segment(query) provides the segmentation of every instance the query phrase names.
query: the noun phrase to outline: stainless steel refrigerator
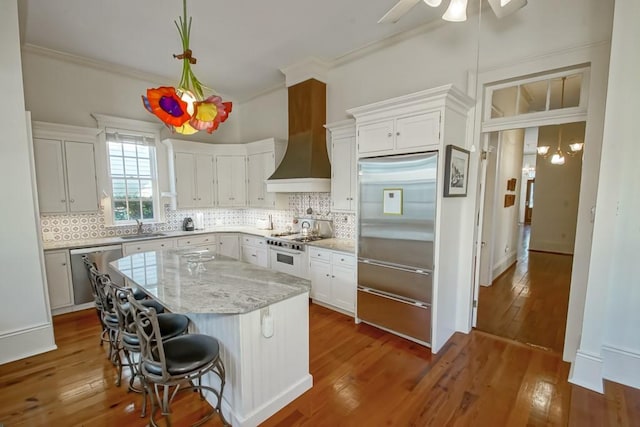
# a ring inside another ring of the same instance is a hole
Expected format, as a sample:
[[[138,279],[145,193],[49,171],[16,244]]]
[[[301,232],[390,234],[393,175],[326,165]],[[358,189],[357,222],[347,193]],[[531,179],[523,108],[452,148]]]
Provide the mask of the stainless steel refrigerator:
[[[436,205],[437,152],[361,159],[358,164],[359,201],[358,222],[358,294],[357,315],[358,319],[427,345],[431,343],[431,313],[434,254],[434,228]]]

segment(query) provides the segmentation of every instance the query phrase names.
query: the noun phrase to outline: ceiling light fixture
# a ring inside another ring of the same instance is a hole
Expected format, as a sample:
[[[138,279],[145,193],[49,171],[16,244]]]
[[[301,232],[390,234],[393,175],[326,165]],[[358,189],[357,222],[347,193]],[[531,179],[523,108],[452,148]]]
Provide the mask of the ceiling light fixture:
[[[217,129],[220,123],[224,122],[232,110],[232,102],[223,102],[220,96],[212,95],[205,98],[204,91],[212,91],[200,82],[193,73],[191,66],[195,65],[197,61],[189,47],[192,18],[190,16],[187,23],[187,11],[186,0],[183,0],[183,16],[179,17],[179,23],[174,21],[179,33],[183,49],[182,54],[173,54],[174,58],[181,60],[183,63],[181,80],[177,88],[165,86],[147,89],[147,96],[142,96],[143,104],[148,111],[155,115],[174,132],[187,135],[193,134],[199,131],[206,131],[210,134]]]
[[[394,23],[398,21],[416,5],[421,0],[398,0],[396,4],[377,22],[380,23]],[[501,18],[510,14],[525,6],[528,0],[487,0],[496,16]],[[450,0],[449,5],[442,19],[453,22],[464,22],[467,18],[466,12],[468,0]],[[443,0],[423,0],[429,7],[439,7]]]
[[[564,152],[562,150],[562,125],[559,126],[558,144],[556,150],[551,159],[551,163],[557,165],[563,165],[565,162]],[[580,141],[569,143],[569,150],[565,153],[570,156],[574,156],[583,149],[584,143]],[[548,157],[550,153],[550,146],[547,145],[537,146],[537,154],[544,158]],[[564,99],[566,76],[562,76],[562,88],[560,109],[564,108]]]
[[[442,19],[447,21],[454,22],[462,22],[466,21],[467,17],[466,11],[467,7],[467,0],[451,0],[450,4],[446,11],[442,17]]]

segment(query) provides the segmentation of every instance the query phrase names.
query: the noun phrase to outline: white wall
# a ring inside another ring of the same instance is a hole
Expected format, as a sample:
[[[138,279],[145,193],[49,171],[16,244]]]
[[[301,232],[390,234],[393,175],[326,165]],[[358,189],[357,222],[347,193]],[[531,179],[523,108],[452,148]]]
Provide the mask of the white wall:
[[[582,153],[573,157],[565,156],[565,165],[554,165],[550,163],[550,158],[538,160],[536,168],[536,181],[534,189],[534,198],[535,202],[532,219],[529,249],[533,250],[573,254],[576,234],[577,216],[582,165]],[[568,143],[575,138],[584,141],[585,122],[563,125],[563,150],[568,150]],[[538,145],[549,145],[552,153],[558,145],[558,126],[546,126],[539,128]]]
[[[593,233],[593,242],[589,278],[579,350],[571,374],[571,380],[576,383],[594,389],[602,390],[602,378],[608,378],[640,389],[640,335],[637,328],[640,323],[640,265],[637,258],[640,251],[640,224],[637,219],[640,208],[640,198],[637,185],[640,180],[640,170],[637,166],[637,159],[640,154],[640,146],[637,142],[637,118],[640,113],[640,98],[629,95],[640,93],[640,51],[637,47],[640,31],[636,21],[640,13],[640,3],[636,0],[616,0],[610,67],[598,196]]]
[[[493,257],[492,274],[494,278],[500,275],[516,261],[519,232],[518,221],[518,200],[523,155],[524,129],[503,131],[499,149],[496,184],[496,195],[495,199],[492,243]],[[516,204],[504,208],[505,195],[516,195]],[[513,178],[517,179],[516,191],[507,191],[507,181]]]
[[[26,108],[32,112],[32,120],[89,127],[96,127],[96,122],[89,114],[97,113],[151,122],[161,123],[143,107],[141,96],[146,93],[147,88],[174,83],[170,82],[159,83],[119,73],[111,72],[107,66],[99,68],[87,62],[65,60],[60,55],[26,46],[23,50],[22,58]],[[171,136],[167,129],[162,135],[163,138],[186,139],[193,141],[229,143],[240,142],[239,121],[241,107],[234,103],[231,115],[212,135],[202,132],[187,137],[177,134]]]
[[[3,183],[3,208],[0,212],[0,289],[2,296],[0,300],[0,364],[55,348],[43,274],[42,255],[39,241],[35,200],[32,181],[30,142],[27,131],[20,60],[17,0],[0,0],[0,85],[3,101],[0,105],[0,125],[3,130],[0,140],[0,179]]]
[[[243,104],[240,119],[242,123],[241,140],[247,142],[272,137],[283,140],[288,140],[288,93],[286,88],[282,87],[281,89],[277,89]]]

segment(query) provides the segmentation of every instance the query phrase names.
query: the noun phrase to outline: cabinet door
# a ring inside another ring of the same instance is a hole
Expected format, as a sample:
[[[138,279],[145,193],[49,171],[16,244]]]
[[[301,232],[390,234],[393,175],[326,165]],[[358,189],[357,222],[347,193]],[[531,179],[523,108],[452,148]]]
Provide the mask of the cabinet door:
[[[98,210],[97,184],[95,162],[94,144],[85,142],[65,141],[65,151],[68,195],[69,207],[69,212],[90,212]]]
[[[218,244],[218,254],[230,257],[236,259],[240,259],[240,252],[238,234],[220,234],[217,236]]]
[[[400,150],[414,148],[423,148],[439,144],[439,132],[440,112],[437,111],[428,113],[405,117],[398,118],[396,122],[396,148]]]
[[[67,205],[65,184],[62,145],[62,141],[46,139],[34,138],[34,154],[39,207],[41,213],[63,213],[67,211]]]
[[[276,207],[276,193],[266,192],[266,185],[265,181],[272,175],[275,170],[276,166],[275,161],[275,154],[272,152],[268,152],[266,153],[262,153],[262,157],[261,160],[263,165],[262,170],[263,206],[265,207],[272,208]]]
[[[53,309],[73,305],[73,295],[71,278],[69,254],[68,251],[48,251],[44,253],[46,274],[50,304],[50,308]]]
[[[195,174],[195,166],[194,155],[190,153],[175,153],[174,158],[175,180],[177,207],[180,208],[192,208],[197,206]]]
[[[379,122],[362,125],[358,127],[358,149],[359,153],[373,153],[391,150],[394,148],[394,124],[393,119]]]
[[[353,167],[354,161],[354,153],[353,149],[354,143],[354,138],[348,137],[334,140],[332,146],[332,174],[331,189],[332,211],[352,211],[354,208],[353,201],[353,197],[355,186],[355,171]]]
[[[311,260],[310,265],[311,289],[311,298],[326,303],[330,303],[331,281],[331,268],[330,264],[323,262]]]
[[[356,285],[355,269],[352,267],[346,267],[337,265],[333,265],[332,268],[331,294],[332,304],[339,308],[347,311],[353,313],[355,309]]]
[[[246,171],[245,156],[218,156],[216,159],[216,170],[219,206],[246,206]]]
[[[263,207],[265,203],[264,165],[265,166],[263,159],[264,159],[263,153],[253,154],[248,156],[247,166],[248,166],[247,174],[248,182],[247,189],[248,187],[248,193],[247,197],[249,206],[254,207]]]
[[[215,203],[214,191],[214,181],[215,177],[214,170],[214,164],[213,157],[211,156],[196,154],[195,159],[196,171],[195,171],[197,195],[197,205],[200,207],[213,207]]]
[[[269,262],[268,249],[266,248],[257,248],[255,249],[256,259],[256,265],[267,268],[269,268]]]

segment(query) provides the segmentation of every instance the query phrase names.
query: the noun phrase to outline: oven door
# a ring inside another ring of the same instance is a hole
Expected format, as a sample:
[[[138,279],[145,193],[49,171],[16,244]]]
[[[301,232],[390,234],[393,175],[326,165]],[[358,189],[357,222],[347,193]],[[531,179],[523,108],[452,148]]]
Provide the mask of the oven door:
[[[299,251],[277,248],[270,248],[270,264],[272,269],[280,272],[293,275],[293,276],[305,278],[304,260],[303,253]]]

